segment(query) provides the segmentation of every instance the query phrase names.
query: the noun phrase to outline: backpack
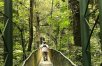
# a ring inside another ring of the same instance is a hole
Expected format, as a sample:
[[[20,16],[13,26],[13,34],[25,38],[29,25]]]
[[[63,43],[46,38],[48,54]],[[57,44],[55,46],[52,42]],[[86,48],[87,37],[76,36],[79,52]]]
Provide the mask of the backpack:
[[[45,45],[43,45],[43,47],[48,47]]]

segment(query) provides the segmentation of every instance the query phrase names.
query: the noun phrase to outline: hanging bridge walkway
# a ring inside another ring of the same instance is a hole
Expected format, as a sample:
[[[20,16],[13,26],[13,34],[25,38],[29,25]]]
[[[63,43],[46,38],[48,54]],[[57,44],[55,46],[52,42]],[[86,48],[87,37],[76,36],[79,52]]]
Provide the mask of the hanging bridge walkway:
[[[53,49],[49,49],[48,57],[48,61],[43,61],[42,54],[40,49],[33,51],[29,56],[24,62],[22,66],[76,66],[70,59],[65,56],[60,52]]]

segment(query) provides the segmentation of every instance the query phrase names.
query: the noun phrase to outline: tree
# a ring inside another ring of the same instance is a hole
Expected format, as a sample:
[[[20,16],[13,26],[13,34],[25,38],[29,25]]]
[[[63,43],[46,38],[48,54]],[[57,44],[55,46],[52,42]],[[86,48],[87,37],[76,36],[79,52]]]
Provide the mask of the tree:
[[[99,17],[100,29],[100,38],[101,40],[100,39],[101,45],[101,52],[102,50],[102,0],[99,0]]]
[[[7,48],[6,47],[4,47],[4,53],[5,53],[5,66],[8,66],[8,65],[13,66],[13,39],[12,38],[14,38],[12,37],[12,32],[14,31],[12,30],[13,26],[12,26],[12,0],[4,0],[4,12],[7,17],[5,17],[5,26],[6,28],[5,28],[5,32],[4,33],[5,44],[7,46]],[[8,18],[7,18],[8,17]]]
[[[34,49],[37,49],[39,47],[40,41],[40,17],[41,13],[39,9],[37,8],[39,8],[39,4],[37,4],[41,1],[34,1],[34,6],[35,10],[34,15],[35,21],[34,19],[35,24],[34,22],[35,26],[35,42]]]
[[[28,51],[31,51],[33,39],[33,8],[34,0],[30,0],[30,11],[29,24],[29,42],[28,47]]]
[[[36,19],[36,43],[35,48],[38,48],[40,43],[40,22],[39,13],[37,12],[35,13],[36,17],[35,15]]]
[[[101,40],[100,39],[101,47],[101,52],[102,50],[102,0],[99,0],[99,17],[100,29],[100,38]],[[102,66],[102,63],[99,65]]]
[[[75,0],[68,0],[71,10],[73,15],[72,16],[73,20],[72,18],[73,28],[74,41],[75,45],[80,46],[81,46],[81,36],[80,31],[81,33],[80,28],[80,16],[79,5],[79,1]]]

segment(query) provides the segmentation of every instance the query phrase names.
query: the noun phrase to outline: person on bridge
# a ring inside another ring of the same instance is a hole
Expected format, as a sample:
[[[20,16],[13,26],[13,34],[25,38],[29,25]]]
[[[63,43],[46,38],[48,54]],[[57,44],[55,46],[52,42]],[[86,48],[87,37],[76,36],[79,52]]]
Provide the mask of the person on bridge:
[[[47,61],[48,59],[48,54],[49,46],[45,43],[47,42],[43,42],[41,46],[40,45],[40,49],[41,49],[44,61]]]

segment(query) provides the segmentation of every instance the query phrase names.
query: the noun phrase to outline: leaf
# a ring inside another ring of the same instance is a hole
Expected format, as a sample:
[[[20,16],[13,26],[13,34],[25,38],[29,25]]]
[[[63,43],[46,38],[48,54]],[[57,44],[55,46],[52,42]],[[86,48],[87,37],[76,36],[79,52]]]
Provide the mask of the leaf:
[[[3,6],[4,6],[4,2],[0,2],[0,7]]]

